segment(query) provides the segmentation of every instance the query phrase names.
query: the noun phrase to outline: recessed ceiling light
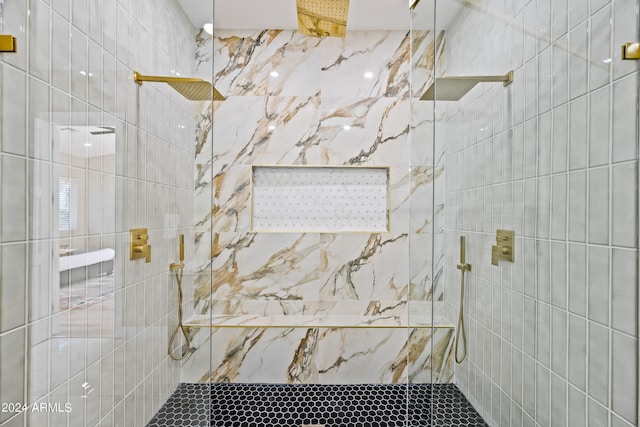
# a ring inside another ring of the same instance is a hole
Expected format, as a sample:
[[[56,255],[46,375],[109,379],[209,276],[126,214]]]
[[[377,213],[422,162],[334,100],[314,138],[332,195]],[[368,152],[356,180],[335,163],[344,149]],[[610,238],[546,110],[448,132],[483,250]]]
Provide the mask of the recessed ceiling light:
[[[211,23],[205,23],[203,27],[204,31],[211,35],[213,35],[213,24]]]
[[[373,72],[368,71],[364,73],[364,77],[367,79],[369,79],[373,78]]]
[[[90,143],[85,143],[84,146],[86,147],[90,147],[93,145]]]
[[[276,71],[272,71],[271,73],[270,71],[270,75],[273,77],[278,77],[279,75],[280,74]]]
[[[343,128],[345,130],[350,130],[351,128],[351,126],[349,125],[344,125]]]

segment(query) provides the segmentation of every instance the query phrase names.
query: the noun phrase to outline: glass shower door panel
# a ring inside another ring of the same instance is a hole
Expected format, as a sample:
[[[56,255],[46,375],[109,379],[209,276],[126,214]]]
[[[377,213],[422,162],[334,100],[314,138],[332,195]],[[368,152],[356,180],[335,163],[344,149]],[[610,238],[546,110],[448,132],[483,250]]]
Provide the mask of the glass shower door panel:
[[[622,59],[622,45],[639,40],[638,0],[617,0],[610,2],[575,3],[542,1],[517,3],[467,2],[447,16],[444,2],[436,3],[436,26],[444,32],[445,48],[436,66],[438,78],[469,77],[482,81],[465,89],[455,100],[441,100],[447,89],[442,80],[435,83],[435,147],[442,146],[446,183],[444,191],[444,286],[445,316],[462,329],[457,317],[462,305],[467,348],[466,358],[453,369],[453,382],[489,426],[541,424],[581,425],[610,422],[637,426],[638,342],[637,256],[638,252],[638,61]],[[461,290],[460,237],[466,237],[466,263],[472,265]],[[513,82],[487,82],[487,78],[504,76],[513,71]],[[502,237],[503,229],[516,235],[511,248]],[[444,417],[447,411],[434,407],[434,418]],[[459,340],[457,354],[461,359],[464,340]]]

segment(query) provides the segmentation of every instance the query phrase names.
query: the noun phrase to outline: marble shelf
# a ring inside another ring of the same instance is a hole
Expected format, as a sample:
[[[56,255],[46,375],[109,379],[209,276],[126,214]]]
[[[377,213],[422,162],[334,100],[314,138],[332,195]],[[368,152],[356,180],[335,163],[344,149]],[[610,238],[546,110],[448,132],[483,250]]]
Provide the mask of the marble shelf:
[[[298,314],[286,315],[276,315],[266,316],[242,314],[238,315],[196,315],[191,317],[184,322],[185,326],[191,328],[433,328],[455,328],[452,324],[440,317],[432,320],[430,316],[424,316],[388,315],[302,315]]]

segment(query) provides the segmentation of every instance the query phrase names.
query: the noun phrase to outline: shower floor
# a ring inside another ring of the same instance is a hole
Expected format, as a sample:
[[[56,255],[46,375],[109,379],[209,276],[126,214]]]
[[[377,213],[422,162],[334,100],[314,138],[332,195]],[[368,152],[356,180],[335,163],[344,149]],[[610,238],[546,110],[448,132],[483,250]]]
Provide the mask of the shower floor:
[[[407,386],[402,384],[386,385],[289,385],[267,384],[185,384],[180,385],[146,427],[174,426],[223,427],[301,427],[307,425],[331,427],[386,427],[467,426],[488,427],[485,422],[454,384],[410,384],[407,397]],[[432,390],[434,415],[431,420],[431,394]]]

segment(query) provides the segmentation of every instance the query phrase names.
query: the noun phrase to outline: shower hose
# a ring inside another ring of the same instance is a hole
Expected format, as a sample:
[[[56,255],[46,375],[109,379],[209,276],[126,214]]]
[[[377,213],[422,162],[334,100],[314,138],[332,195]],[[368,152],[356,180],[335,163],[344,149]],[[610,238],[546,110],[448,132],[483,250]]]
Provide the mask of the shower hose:
[[[460,300],[458,321],[456,329],[455,348],[455,359],[458,364],[463,362],[466,356],[467,352],[467,343],[465,330],[464,323],[464,313],[463,306],[465,286],[465,271],[467,271],[467,266],[470,268],[469,264],[461,264],[457,267],[461,270],[461,285]],[[459,356],[459,349],[460,335],[462,335],[463,351],[461,356]]]
[[[173,333],[169,341],[168,349],[168,353],[171,358],[176,361],[180,361],[187,357],[191,351],[191,344],[189,336],[183,324],[183,317],[182,304],[183,296],[182,291],[183,265],[181,262],[181,266],[174,269],[177,283],[178,285],[178,324]],[[173,349],[175,340],[181,331],[185,339],[185,343],[181,348],[180,355],[175,355]]]
[[[455,339],[455,359],[457,363],[462,363],[467,354],[467,342],[464,324],[464,309],[463,302],[464,304],[465,281],[465,274],[467,271],[471,272],[471,265],[465,262],[466,254],[466,236],[460,236],[460,263],[455,267],[461,271],[461,285],[460,298],[458,322],[457,323]],[[461,356],[459,356],[459,351],[460,335],[462,335],[463,352]]]

